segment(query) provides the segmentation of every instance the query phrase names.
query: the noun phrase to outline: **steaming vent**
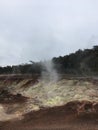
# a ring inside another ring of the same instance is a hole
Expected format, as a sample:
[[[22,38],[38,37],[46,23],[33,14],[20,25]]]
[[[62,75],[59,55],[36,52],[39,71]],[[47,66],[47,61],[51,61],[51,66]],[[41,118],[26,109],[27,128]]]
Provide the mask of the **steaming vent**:
[[[45,61],[42,65],[43,67],[42,76],[42,80],[46,81],[47,82],[57,82],[58,80],[58,74],[54,66],[54,63],[51,61],[53,60],[49,61]]]

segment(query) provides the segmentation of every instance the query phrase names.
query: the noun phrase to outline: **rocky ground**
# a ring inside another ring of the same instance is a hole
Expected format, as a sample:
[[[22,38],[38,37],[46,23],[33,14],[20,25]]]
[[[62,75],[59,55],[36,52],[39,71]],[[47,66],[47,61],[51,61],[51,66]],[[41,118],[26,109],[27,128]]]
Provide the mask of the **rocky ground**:
[[[1,75],[0,78],[0,130],[16,130],[14,129],[21,130],[98,130],[98,81],[97,77],[68,77],[64,76],[61,78],[56,82],[48,82],[41,79],[40,79],[38,75],[33,76],[25,75]]]

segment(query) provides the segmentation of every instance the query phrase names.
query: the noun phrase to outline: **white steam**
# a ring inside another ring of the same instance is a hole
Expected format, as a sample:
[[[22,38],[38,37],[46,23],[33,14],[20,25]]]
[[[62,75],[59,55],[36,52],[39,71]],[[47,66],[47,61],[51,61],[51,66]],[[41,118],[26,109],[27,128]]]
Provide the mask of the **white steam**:
[[[57,74],[56,70],[54,66],[54,63],[52,61],[51,59],[51,61],[47,61],[43,62],[43,65],[41,66],[43,66],[42,79],[48,82],[57,82],[59,78],[58,76],[58,72]]]

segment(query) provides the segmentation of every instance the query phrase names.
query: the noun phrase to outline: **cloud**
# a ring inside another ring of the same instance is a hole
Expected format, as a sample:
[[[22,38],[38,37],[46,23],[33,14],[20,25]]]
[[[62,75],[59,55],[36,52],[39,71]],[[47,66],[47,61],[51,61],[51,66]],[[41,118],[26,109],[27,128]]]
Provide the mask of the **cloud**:
[[[77,0],[71,0],[67,1],[63,0],[16,0],[0,0],[0,55],[0,65],[15,64],[23,63],[27,62],[31,60],[37,61],[51,58],[55,56],[64,55],[75,51],[80,48],[82,49],[83,48],[90,47],[95,44],[97,44],[98,35],[98,7],[97,9],[98,1],[96,0],[81,0],[83,1]],[[92,36],[96,37],[94,41],[89,39],[92,39]]]

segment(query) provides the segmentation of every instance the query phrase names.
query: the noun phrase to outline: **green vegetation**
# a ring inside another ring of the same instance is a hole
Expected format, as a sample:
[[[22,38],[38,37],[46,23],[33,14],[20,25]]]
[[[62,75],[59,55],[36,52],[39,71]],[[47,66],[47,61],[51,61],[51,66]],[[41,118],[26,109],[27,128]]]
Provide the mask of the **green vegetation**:
[[[74,53],[70,54],[71,55],[67,55],[63,57],[61,57],[61,56],[57,58],[53,58],[53,62],[57,65],[54,67],[56,67],[59,73],[70,74],[90,75],[98,75],[98,46],[95,46],[91,49],[79,50]]]
[[[59,74],[66,74],[83,75],[98,75],[98,46],[95,46],[91,49],[79,50],[74,53],[67,55],[62,57],[62,56],[56,58],[55,56],[52,60],[54,64],[55,69],[56,69]],[[0,74],[39,74],[39,76],[44,69],[45,72],[45,68],[43,68],[42,64],[44,63],[42,62],[32,62],[32,60],[30,64],[25,64],[14,66],[12,66],[0,67]]]

